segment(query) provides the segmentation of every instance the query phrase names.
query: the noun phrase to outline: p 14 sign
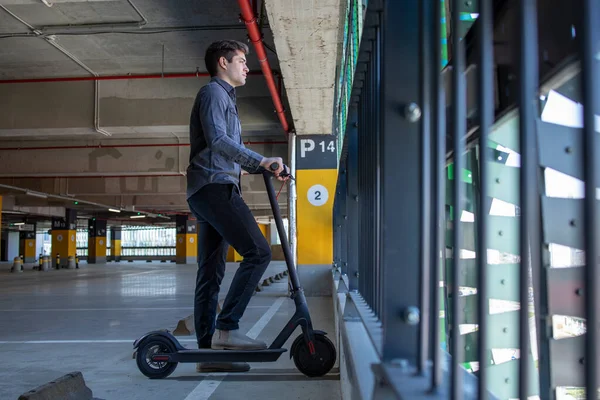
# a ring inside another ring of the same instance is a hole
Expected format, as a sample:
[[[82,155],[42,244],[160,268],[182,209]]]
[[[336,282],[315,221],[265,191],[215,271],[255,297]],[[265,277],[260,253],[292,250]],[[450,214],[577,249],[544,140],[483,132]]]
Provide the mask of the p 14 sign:
[[[297,136],[296,157],[297,169],[337,169],[337,155],[336,146],[337,142],[334,135],[312,135],[308,136]]]

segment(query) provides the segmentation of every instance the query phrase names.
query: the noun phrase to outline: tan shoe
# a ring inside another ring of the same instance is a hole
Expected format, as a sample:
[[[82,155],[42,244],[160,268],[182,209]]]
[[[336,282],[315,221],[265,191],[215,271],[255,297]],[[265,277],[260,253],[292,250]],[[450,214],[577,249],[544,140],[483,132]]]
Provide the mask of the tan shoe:
[[[267,345],[264,342],[252,339],[243,334],[238,330],[231,330],[229,331],[216,329],[214,336],[213,334],[211,349],[230,350],[259,350],[266,349]]]

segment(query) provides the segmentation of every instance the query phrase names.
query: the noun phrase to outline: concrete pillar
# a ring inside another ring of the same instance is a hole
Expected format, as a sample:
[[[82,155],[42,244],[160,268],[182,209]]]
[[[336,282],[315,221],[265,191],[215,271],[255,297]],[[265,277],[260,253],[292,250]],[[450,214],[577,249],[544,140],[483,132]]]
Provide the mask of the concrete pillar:
[[[298,135],[296,147],[297,223],[298,265],[331,265],[333,261],[333,205],[337,180],[337,153],[336,138],[331,135]]]
[[[20,231],[19,233],[20,237],[19,254],[23,256],[23,263],[35,263],[37,255],[36,238],[36,227],[35,223],[32,224],[28,223],[27,225],[32,230],[26,231]]]
[[[99,220],[95,219],[88,220],[88,264],[106,264],[106,238],[107,220]]]
[[[231,245],[228,250],[226,261],[229,262],[239,262],[243,260],[243,258]],[[263,235],[267,240],[268,243],[271,244],[271,229],[269,224],[258,224],[259,227]]]
[[[197,245],[197,221],[194,216],[180,215],[176,215],[176,230],[177,234],[176,253],[176,264],[196,264],[198,252]]]
[[[122,251],[121,243],[121,239],[122,227],[111,227],[111,259],[116,262],[120,261],[121,257],[121,249]]]
[[[52,222],[52,228],[51,232],[52,236],[52,243],[51,252],[52,266],[56,268],[63,266],[67,266],[68,258],[70,256],[76,257],[76,229],[77,223],[76,214],[76,210],[71,209],[67,209],[64,218],[57,217],[53,217]],[[60,265],[57,264],[57,254],[60,261]]]

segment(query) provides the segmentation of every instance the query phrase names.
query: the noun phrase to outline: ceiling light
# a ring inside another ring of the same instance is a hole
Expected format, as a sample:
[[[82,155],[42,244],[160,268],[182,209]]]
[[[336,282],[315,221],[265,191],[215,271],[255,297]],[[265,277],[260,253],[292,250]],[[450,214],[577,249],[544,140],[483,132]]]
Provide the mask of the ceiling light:
[[[119,213],[121,212],[121,210],[110,208],[107,210],[112,212]]]
[[[143,215],[138,215],[134,216],[130,216],[130,218],[144,218],[147,216]]]
[[[48,198],[47,194],[35,192],[30,191],[26,191],[26,194],[30,196],[42,198]]]
[[[23,222],[17,222],[19,223],[14,223],[15,226],[25,225],[25,223]]]

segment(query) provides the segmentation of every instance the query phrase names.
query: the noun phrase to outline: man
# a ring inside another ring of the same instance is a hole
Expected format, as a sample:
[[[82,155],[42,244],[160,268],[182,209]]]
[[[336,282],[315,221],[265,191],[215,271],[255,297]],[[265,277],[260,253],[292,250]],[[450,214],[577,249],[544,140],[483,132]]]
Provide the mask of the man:
[[[199,348],[250,350],[267,348],[266,344],[248,337],[239,331],[239,322],[255,289],[271,259],[271,247],[262,234],[250,210],[240,195],[241,168],[250,173],[259,173],[275,162],[280,166],[274,173],[279,179],[284,167],[281,157],[268,158],[248,149],[243,145],[236,101],[236,87],[244,85],[247,77],[246,56],[250,50],[244,43],[228,40],[212,43],[206,51],[205,63],[212,80],[198,92],[191,114],[190,127],[190,162],[187,172],[187,199],[190,209],[199,221],[198,243],[199,257],[194,306],[195,328]],[[244,258],[234,277],[215,326],[215,321],[219,290],[225,271],[225,266],[229,243]],[[250,369],[248,363],[201,363],[196,366],[198,372],[232,371],[246,371]]]

